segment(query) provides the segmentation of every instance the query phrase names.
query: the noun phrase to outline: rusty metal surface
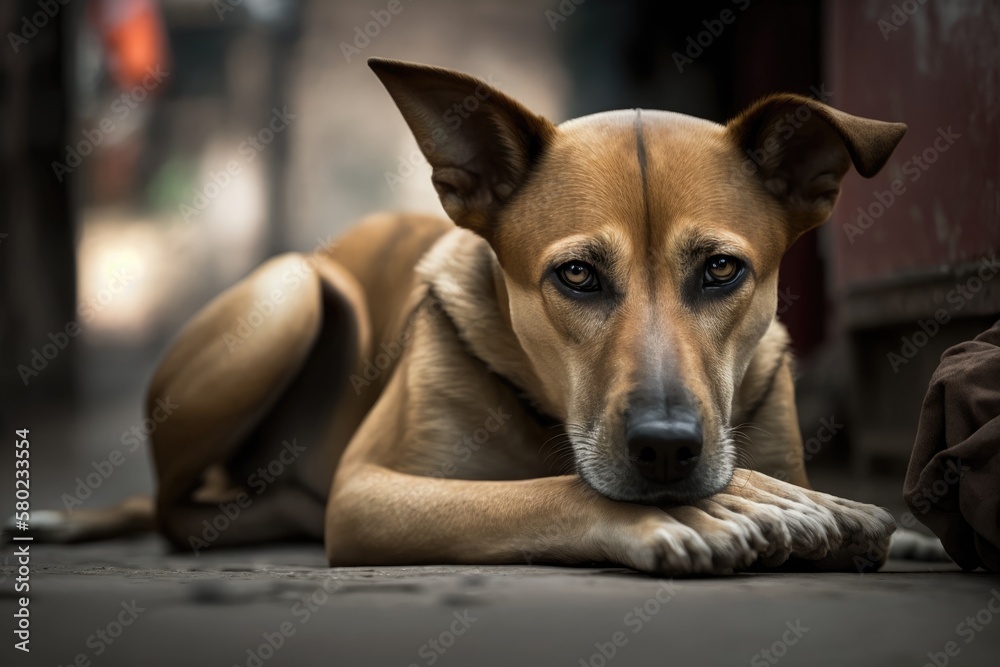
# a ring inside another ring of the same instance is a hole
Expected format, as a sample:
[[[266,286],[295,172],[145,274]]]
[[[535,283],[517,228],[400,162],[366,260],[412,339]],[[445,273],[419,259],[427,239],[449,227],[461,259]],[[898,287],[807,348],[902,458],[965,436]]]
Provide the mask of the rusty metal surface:
[[[849,174],[830,233],[835,289],[842,297],[861,289],[870,290],[900,276],[939,276],[944,268],[976,263],[1000,250],[1000,39],[1000,4],[993,2],[933,2],[874,0],[870,2],[830,2],[827,6],[827,72],[835,106],[857,115],[906,122],[910,129],[886,168],[871,181]]]

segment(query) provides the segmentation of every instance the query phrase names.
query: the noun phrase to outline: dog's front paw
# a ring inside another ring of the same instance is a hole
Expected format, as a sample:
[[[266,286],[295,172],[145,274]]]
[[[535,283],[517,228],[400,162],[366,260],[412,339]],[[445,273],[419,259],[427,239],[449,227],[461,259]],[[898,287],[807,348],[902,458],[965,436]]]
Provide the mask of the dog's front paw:
[[[750,471],[738,470],[730,484],[720,493],[709,500],[756,522],[770,546],[761,559],[761,565],[776,566],[793,557],[814,561],[816,567],[823,569],[877,569],[884,561],[890,537],[895,528],[895,523],[890,513],[883,508],[844,499],[799,487]]]
[[[612,559],[644,572],[665,576],[701,574],[722,574],[750,566],[767,548],[767,543],[760,531],[752,521],[744,519],[727,520],[727,518],[694,506],[665,509],[649,508],[640,520],[630,524],[617,548],[613,548]]]

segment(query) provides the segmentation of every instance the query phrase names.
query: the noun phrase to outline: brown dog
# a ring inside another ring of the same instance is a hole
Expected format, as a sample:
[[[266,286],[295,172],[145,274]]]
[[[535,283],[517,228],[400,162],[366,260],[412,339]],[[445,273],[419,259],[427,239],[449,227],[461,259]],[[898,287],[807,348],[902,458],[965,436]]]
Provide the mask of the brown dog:
[[[632,110],[608,112],[554,125],[479,80],[449,70],[376,59],[369,64],[389,90],[433,169],[433,181],[450,220],[398,215],[367,219],[341,241],[310,256],[291,254],[272,259],[203,309],[177,338],[152,381],[148,406],[163,398],[178,406],[152,437],[159,485],[155,513],[159,530],[182,550],[305,536],[323,540],[332,565],[523,562],[526,558],[561,563],[612,562],[655,573],[715,572],[802,556],[830,568],[850,565],[850,556],[871,551],[877,564],[895,524],[884,510],[810,491],[803,466],[785,329],[775,320],[779,259],[797,237],[830,218],[843,176],[852,164],[866,178],[880,170],[906,130],[904,125],[854,117],[799,96],[780,95],[761,100],[725,126],[673,113]],[[91,532],[143,521],[142,503],[89,518]]]

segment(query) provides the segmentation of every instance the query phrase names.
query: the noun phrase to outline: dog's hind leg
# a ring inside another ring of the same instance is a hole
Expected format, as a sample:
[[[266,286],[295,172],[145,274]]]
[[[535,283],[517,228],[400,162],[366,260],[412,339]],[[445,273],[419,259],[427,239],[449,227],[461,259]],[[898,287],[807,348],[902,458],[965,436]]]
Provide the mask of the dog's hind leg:
[[[203,520],[213,521],[235,501],[240,515],[214,545],[300,536],[319,538],[325,499],[302,488],[293,469],[299,458],[282,455],[289,463],[281,476],[265,489],[247,489],[247,477],[232,468],[263,458],[265,464],[280,453],[280,438],[273,454],[262,444],[261,427],[282,419],[274,413],[288,407],[288,393],[306,391],[300,387],[303,376],[329,376],[330,384],[343,383],[356,362],[359,342],[368,338],[367,311],[358,283],[336,263],[323,256],[287,254],[268,261],[203,308],[175,339],[151,381],[146,412],[158,425],[150,437],[157,476],[156,501],[136,497],[111,508],[78,508],[71,512],[47,512],[37,524],[37,539],[61,542],[91,541],[156,527],[179,548],[193,548],[189,538],[203,534]],[[290,437],[298,447],[319,442],[322,427],[304,423]],[[313,404],[318,422],[330,416],[329,405],[345,393],[328,386],[320,392],[327,401]],[[329,369],[339,368],[343,378],[330,377]],[[326,485],[333,473],[327,470]]]
[[[177,548],[193,548],[205,522],[232,523],[213,545],[254,542],[295,537],[319,538],[322,534],[324,498],[302,487],[297,471],[300,451],[322,449],[324,427],[360,354],[369,339],[367,310],[361,288],[349,273],[325,257],[289,254],[270,260],[210,304],[183,330],[152,381],[147,405],[152,412],[158,399],[177,405],[174,414],[160,424],[151,439],[159,484],[156,503],[157,527]],[[296,430],[271,442],[276,422],[295,421]],[[277,479],[267,472],[268,464],[279,460],[282,470]],[[287,438],[290,451],[282,452],[282,438]],[[262,474],[247,473],[263,465]],[[307,414],[296,408],[307,402]],[[324,473],[329,481],[332,468]]]

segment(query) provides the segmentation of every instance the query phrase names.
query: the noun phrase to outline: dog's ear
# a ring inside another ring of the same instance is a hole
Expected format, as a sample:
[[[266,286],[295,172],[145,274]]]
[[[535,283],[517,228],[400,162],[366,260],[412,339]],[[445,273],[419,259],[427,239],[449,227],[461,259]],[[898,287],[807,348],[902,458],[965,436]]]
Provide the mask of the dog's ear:
[[[782,202],[789,214],[789,241],[829,219],[840,190],[841,180],[852,163],[861,176],[871,178],[882,168],[906,132],[906,125],[857,117],[837,110],[817,101],[799,95],[779,94],[760,100],[731,121],[726,127],[745,156],[744,171],[760,178],[766,189]]]
[[[432,181],[447,214],[458,224],[489,238],[491,221],[510,195],[525,179],[556,131],[551,122],[531,112],[514,100],[483,81],[451,70],[391,60],[372,58],[367,62],[387,89],[417,139],[420,148],[432,167]]]

